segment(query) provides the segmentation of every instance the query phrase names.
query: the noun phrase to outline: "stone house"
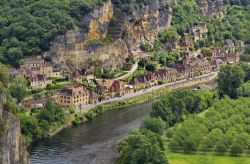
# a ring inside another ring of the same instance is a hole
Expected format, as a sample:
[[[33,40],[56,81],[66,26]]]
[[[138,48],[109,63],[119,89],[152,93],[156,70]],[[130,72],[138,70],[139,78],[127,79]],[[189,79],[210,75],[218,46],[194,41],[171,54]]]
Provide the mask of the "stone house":
[[[133,78],[129,83],[129,84],[133,85],[133,86],[135,90],[139,90],[145,88],[146,87],[146,83],[145,85],[144,81],[140,80],[138,76],[137,78]]]
[[[105,100],[109,99],[110,95],[111,97],[110,91],[110,87],[112,83],[112,82],[111,80],[107,80],[103,79],[101,82],[100,81],[98,85],[97,83],[96,89],[96,93],[99,95],[103,96]]]
[[[205,23],[201,23],[200,25],[191,27],[190,31],[191,35],[191,36],[194,40],[194,42],[196,42],[203,38],[203,35],[208,31]]]
[[[98,97],[98,95],[94,92],[90,91],[89,94],[89,104],[95,104],[99,102]]]
[[[180,46],[185,48],[189,48],[192,42],[189,36],[187,34],[180,40],[179,44]]]
[[[75,87],[62,89],[58,94],[57,97],[57,104],[62,106],[67,107],[80,108],[81,106],[89,104],[89,92],[86,88],[79,86]]]
[[[42,99],[36,100],[33,99],[27,100],[22,101],[22,105],[26,108],[32,109],[33,108],[40,108],[44,107],[47,101],[48,100],[44,98],[40,98]]]
[[[158,85],[158,80],[156,75],[154,74],[156,73],[147,73],[149,74],[145,74],[137,77],[131,80],[130,83],[130,84],[135,86],[133,87],[136,89],[141,89],[146,87],[150,87]]]
[[[213,71],[217,71],[218,70],[223,66],[227,64],[227,62],[223,61],[223,60],[219,58],[217,59],[213,59],[211,62],[211,70]]]
[[[89,70],[85,69],[80,71],[77,70],[73,72],[70,76],[70,78],[71,80],[77,82],[77,83],[81,83],[84,81],[82,80],[87,80],[89,84],[91,82],[93,82],[91,81],[95,79],[95,78],[94,74]]]
[[[159,70],[155,73],[157,77],[158,81],[161,80],[167,83],[176,81],[178,72],[177,73],[176,69],[170,68],[166,69],[161,69]]]
[[[32,76],[28,77],[28,81],[30,82],[30,86],[33,90],[33,88],[45,89],[47,86],[47,85],[52,83],[52,80],[49,80],[45,75],[41,74],[36,74],[34,75],[30,75]]]
[[[124,95],[124,83],[122,81],[116,80],[115,80],[110,87],[110,92],[112,97],[120,97]]]

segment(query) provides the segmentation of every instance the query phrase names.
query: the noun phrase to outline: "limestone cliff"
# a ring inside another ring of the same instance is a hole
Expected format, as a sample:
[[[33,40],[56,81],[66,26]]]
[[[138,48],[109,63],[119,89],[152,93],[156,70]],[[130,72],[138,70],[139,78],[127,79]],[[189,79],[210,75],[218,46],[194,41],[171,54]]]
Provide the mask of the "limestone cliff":
[[[18,122],[13,114],[4,110],[4,105],[6,102],[6,97],[2,94],[0,94],[0,127],[0,163],[3,164],[28,164],[30,163],[28,154],[26,151],[25,145],[22,139],[19,122]]]
[[[145,42],[152,44],[157,36],[159,31],[165,27],[170,26],[171,22],[171,4],[180,2],[177,0],[151,0],[138,4],[138,0],[131,0],[127,1],[131,11],[129,14],[124,12],[115,6],[113,4],[111,0],[109,0],[99,7],[94,10],[82,18],[82,25],[90,30],[83,32],[77,27],[69,31],[64,35],[58,37],[52,44],[50,50],[42,55],[51,58],[54,63],[62,65],[69,69],[82,68],[87,66],[96,65],[109,70],[114,70],[121,67],[127,57],[138,55],[140,44]],[[223,0],[198,0],[198,4],[200,9],[203,14],[209,17],[218,16],[223,17]],[[106,40],[112,40],[111,44]]]
[[[216,16],[221,17],[219,18],[223,18],[224,3],[223,0],[198,0],[198,4],[201,11],[203,15],[208,16],[210,18]]]
[[[52,61],[57,64],[62,64],[70,68],[68,69],[85,67],[94,63],[91,61],[98,61],[98,66],[102,66],[104,69],[113,70],[122,66],[126,58],[133,55],[133,51],[138,49],[140,43],[145,42],[152,43],[157,35],[157,31],[162,27],[170,25],[171,16],[163,6],[159,0],[153,0],[147,5],[137,9],[132,5],[132,15],[127,14],[114,7],[111,0],[109,0],[102,6],[97,8],[82,18],[83,26],[88,27],[88,32],[83,32],[77,27],[69,31],[64,35],[58,37],[52,44],[50,51],[43,54],[44,58],[46,56],[51,57]],[[107,44],[105,38],[112,40],[112,44]]]

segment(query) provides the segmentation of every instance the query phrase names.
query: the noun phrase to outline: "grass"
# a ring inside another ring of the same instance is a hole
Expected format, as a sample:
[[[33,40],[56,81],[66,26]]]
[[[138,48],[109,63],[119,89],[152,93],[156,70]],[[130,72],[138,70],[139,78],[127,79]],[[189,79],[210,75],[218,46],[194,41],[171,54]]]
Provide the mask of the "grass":
[[[250,157],[248,156],[237,157],[223,156],[215,155],[207,153],[208,154],[188,154],[174,153],[171,152],[167,153],[167,156],[170,164],[250,164]]]

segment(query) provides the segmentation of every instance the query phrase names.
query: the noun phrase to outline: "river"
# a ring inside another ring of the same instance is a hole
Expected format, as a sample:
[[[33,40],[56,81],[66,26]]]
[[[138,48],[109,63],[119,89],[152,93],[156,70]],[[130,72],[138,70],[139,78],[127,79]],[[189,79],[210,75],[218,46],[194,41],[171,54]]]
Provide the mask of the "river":
[[[86,122],[79,126],[75,127],[70,127],[63,130],[54,136],[50,138],[43,139],[33,143],[30,149],[31,161],[32,164],[110,164],[114,163],[117,156],[116,147],[117,141],[123,137],[128,133],[130,129],[139,127],[142,120],[149,116],[150,111],[152,102],[149,102],[142,104],[131,107],[122,108],[117,110],[111,110],[104,113],[98,116],[90,122]]]
[[[135,128],[139,127],[142,121],[147,117],[148,117],[151,110],[151,106],[154,100],[151,100],[151,102],[147,102],[142,104],[124,108],[114,110],[110,110],[100,115],[95,118],[90,122],[86,122],[76,127],[72,127],[66,128],[61,131],[53,137],[40,140],[32,144],[30,149],[31,161],[32,164],[111,164],[115,163],[117,157],[116,144],[121,138],[125,137],[129,130]],[[215,82],[211,82],[204,86],[204,88],[214,88],[217,86]]]

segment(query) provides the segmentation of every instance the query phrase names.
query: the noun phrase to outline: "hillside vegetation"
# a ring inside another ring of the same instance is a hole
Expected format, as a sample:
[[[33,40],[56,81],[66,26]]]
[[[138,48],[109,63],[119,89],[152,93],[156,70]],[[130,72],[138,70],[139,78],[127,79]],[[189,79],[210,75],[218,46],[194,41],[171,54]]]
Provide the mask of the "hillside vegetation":
[[[20,61],[24,56],[37,55],[44,51],[48,50],[50,46],[50,42],[58,35],[63,34],[70,29],[75,25],[79,26],[83,31],[88,29],[86,27],[82,27],[81,20],[82,16],[91,11],[95,7],[102,4],[105,0],[37,0],[0,0],[0,5],[0,61],[6,64],[10,64],[18,67]]]

